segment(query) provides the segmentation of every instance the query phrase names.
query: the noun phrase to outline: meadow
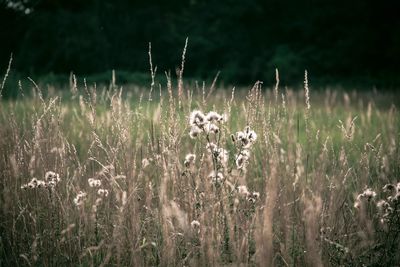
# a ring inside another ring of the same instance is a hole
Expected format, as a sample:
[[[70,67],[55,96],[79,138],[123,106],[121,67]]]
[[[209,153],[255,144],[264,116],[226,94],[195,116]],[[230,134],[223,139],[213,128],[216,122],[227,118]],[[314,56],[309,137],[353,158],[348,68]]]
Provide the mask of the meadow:
[[[248,88],[220,88],[217,84],[185,83],[182,79],[183,66],[176,79],[167,73],[166,84],[151,83],[148,87],[122,86],[112,77],[108,85],[88,84],[71,75],[68,90],[33,83],[27,88],[20,87],[17,99],[0,101],[0,266],[363,266],[394,266],[400,263],[400,162],[399,139],[400,121],[398,112],[399,94],[375,90],[361,91],[339,88],[312,88],[306,73],[303,88],[287,88],[280,85],[278,72],[276,84],[267,85],[259,82]]]

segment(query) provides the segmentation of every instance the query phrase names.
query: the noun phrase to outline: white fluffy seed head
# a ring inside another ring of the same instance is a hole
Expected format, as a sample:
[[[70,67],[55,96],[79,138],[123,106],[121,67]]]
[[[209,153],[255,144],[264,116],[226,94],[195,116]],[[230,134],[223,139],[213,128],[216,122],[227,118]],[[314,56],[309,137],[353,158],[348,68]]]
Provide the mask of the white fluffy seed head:
[[[47,188],[49,183],[43,180],[39,180],[36,178],[32,178],[30,182],[22,185],[21,188],[22,189],[26,190],[26,189],[43,188]]]
[[[238,169],[245,169],[248,163],[248,157],[242,154],[240,154],[236,156],[236,162],[235,162]]]
[[[395,189],[395,188],[396,187],[391,184],[387,184],[382,188],[384,192],[390,192]]]
[[[219,127],[216,125],[212,123],[208,123],[204,125],[204,130],[207,134],[214,133],[212,134],[217,134],[219,131]]]
[[[255,192],[255,190],[252,194],[255,199],[259,199],[260,197],[260,193],[259,192]]]
[[[85,200],[86,200],[87,193],[83,192],[84,191],[80,191],[74,199],[74,201],[73,199],[75,205],[79,207],[83,205]]]
[[[206,118],[204,114],[200,111],[199,110],[196,110],[192,111],[189,117],[189,124],[192,126],[196,126],[200,128],[206,123]]]
[[[199,221],[195,220],[194,219],[191,223],[191,226],[193,230],[194,231],[198,233],[200,233],[200,227],[201,225]]]
[[[376,205],[377,207],[380,212],[384,212],[386,209],[390,207],[390,204],[384,200],[379,200],[381,201],[378,201]]]
[[[48,182],[48,187],[53,188],[56,186],[57,182],[53,180]]]
[[[32,178],[30,182],[32,184],[35,186],[36,186],[38,181],[37,178]]]
[[[209,178],[210,178],[212,183],[215,184],[219,184],[223,182],[224,177],[222,173],[221,172],[217,172],[217,173],[213,171],[209,174]]]
[[[240,131],[236,133],[236,138],[232,138],[236,140],[237,144],[238,144],[244,148],[248,148],[252,145],[253,145],[257,138],[257,134],[252,130],[251,130],[249,126],[246,126],[244,130],[245,131]]]
[[[186,155],[185,158],[184,163],[185,167],[190,167],[190,165],[191,165],[195,162],[196,158],[196,156],[197,155],[193,154],[190,153]]]
[[[99,189],[97,192],[98,195],[100,196],[107,197],[109,195],[109,191],[106,189]]]
[[[214,121],[218,121],[221,117],[217,112],[211,111],[209,112],[208,112],[206,116],[206,120],[210,122]]]
[[[213,122],[213,121],[221,123],[225,122],[227,118],[226,114],[221,115],[216,112],[212,111],[211,111],[207,113],[206,117],[205,117],[208,122]]]
[[[251,203],[255,203],[258,199],[259,201],[260,196],[259,192],[257,192],[253,191],[253,192],[248,194],[247,198],[247,202],[248,200]]]
[[[89,178],[88,181],[90,187],[100,187],[101,185],[101,180],[92,178]]]
[[[208,143],[206,147],[211,153],[214,158],[215,158],[217,162],[223,164],[223,165],[227,164],[227,163],[229,159],[229,152],[223,148],[221,147],[219,147],[215,144],[211,142],[212,143]]]
[[[198,126],[194,125],[192,125],[190,130],[189,135],[192,139],[196,138],[202,131]]]
[[[194,162],[196,158],[196,155],[191,153],[190,153],[185,156],[185,160],[190,162]]]
[[[257,138],[257,134],[253,131],[251,130],[248,134],[247,136],[250,141],[250,142],[254,143],[255,142]]]
[[[196,220],[193,220],[191,223],[191,227],[196,228],[200,227],[200,222]]]
[[[217,151],[218,155],[217,156],[217,160],[218,162],[223,164],[223,165],[227,164],[227,163],[229,159],[229,152],[226,150],[222,148],[219,148]]]
[[[49,172],[46,172],[45,176],[45,180],[48,181],[55,181],[56,183],[60,181],[60,179],[59,174],[52,171],[47,171]]]
[[[46,188],[47,187],[47,183],[46,182],[42,180],[38,180],[37,183],[37,188]]]
[[[372,189],[368,188],[367,189],[366,188],[362,194],[362,196],[366,198],[369,201],[374,198],[375,198],[377,194]]]

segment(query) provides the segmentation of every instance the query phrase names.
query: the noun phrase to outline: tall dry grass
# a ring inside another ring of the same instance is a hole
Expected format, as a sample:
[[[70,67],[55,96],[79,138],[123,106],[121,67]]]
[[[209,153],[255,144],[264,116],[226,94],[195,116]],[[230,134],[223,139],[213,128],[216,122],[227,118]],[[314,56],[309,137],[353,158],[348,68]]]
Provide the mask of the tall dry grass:
[[[378,93],[364,93],[329,90],[313,93],[310,89],[306,72],[304,91],[280,88],[278,71],[276,85],[269,89],[258,81],[249,91],[218,89],[214,82],[209,88],[185,84],[182,79],[184,62],[178,72],[177,88],[169,73],[167,86],[154,84],[155,71],[150,58],[152,81],[151,88],[121,88],[114,77],[108,88],[96,88],[71,76],[70,93],[57,94],[50,86],[47,91],[34,84],[29,97],[27,92],[14,101],[1,101],[0,119],[1,233],[0,245],[1,265],[8,266],[20,265],[151,266],[343,266],[391,266],[399,263],[399,190],[399,119],[396,105],[378,107],[380,98],[389,103],[398,96],[388,99]]]

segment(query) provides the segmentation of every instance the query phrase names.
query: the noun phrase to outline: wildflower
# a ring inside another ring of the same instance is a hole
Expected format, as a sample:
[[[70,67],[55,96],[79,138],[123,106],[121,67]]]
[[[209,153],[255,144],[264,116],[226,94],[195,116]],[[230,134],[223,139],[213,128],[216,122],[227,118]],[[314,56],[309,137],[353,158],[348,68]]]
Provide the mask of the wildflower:
[[[20,188],[25,190],[29,188],[29,189],[38,188],[45,188],[47,187],[47,183],[46,182],[42,180],[38,180],[37,178],[32,178],[30,182],[21,186],[22,187]]]
[[[211,111],[207,113],[206,118],[207,121],[211,122],[213,121],[222,122],[226,121],[226,115],[221,115],[216,112],[212,111]]]
[[[189,117],[189,124],[191,127],[189,134],[191,138],[196,138],[200,133],[204,132],[207,134],[213,133],[215,134],[219,132],[219,127],[215,124],[212,122],[224,122],[226,119],[226,115],[221,115],[216,112],[212,111],[211,111],[205,115],[200,111],[199,110],[195,110],[193,111],[192,111]]]
[[[400,191],[398,192],[397,192],[393,199],[397,202],[399,202],[400,200]]]
[[[200,222],[196,220],[193,220],[191,223],[191,225],[193,228],[198,227],[200,227]]]
[[[47,187],[47,183],[46,182],[42,180],[38,180],[37,183],[36,187],[39,188],[46,188]]]
[[[212,111],[211,111],[207,113],[206,118],[207,121],[211,122],[215,120],[216,121],[218,121],[221,116],[216,112]]]
[[[189,120],[189,124],[192,126],[197,126],[198,128],[202,128],[206,122],[206,120],[205,116],[201,111],[195,110],[190,114]]]
[[[45,175],[45,181],[44,187],[55,188],[55,187],[61,180],[59,174],[52,171],[47,171]]]
[[[101,180],[92,178],[89,178],[88,181],[90,187],[100,187],[101,185]]]
[[[256,140],[257,138],[257,134],[252,130],[251,130],[249,126],[246,126],[244,130],[245,131],[240,131],[236,133],[236,138],[232,136],[232,140],[234,140],[240,144],[238,145],[240,145],[245,148],[249,148]]]
[[[187,154],[185,157],[184,163],[185,167],[190,167],[190,165],[194,163],[196,159],[196,155],[194,154]]]
[[[217,148],[217,145],[211,142],[207,144],[206,147],[208,149],[211,151],[217,150],[218,146]]]
[[[35,178],[32,178],[30,182],[33,186],[34,187],[36,187],[38,182],[39,181]]]
[[[247,201],[251,202],[249,203],[254,203],[258,200],[260,196],[259,192],[251,192],[253,193],[249,193],[247,199]]]
[[[379,200],[381,201],[378,201],[376,205],[379,211],[382,212],[386,210],[386,209],[390,207],[390,204],[384,200]]]
[[[45,180],[48,181],[55,181],[57,183],[61,181],[59,174],[56,173],[52,171],[47,171],[49,172],[46,172],[45,176]]]
[[[362,193],[363,197],[364,197],[369,201],[374,198],[376,197],[376,192],[373,191],[369,188],[368,188]]]
[[[370,201],[375,198],[377,194],[372,189],[368,188],[366,188],[363,193],[362,193],[358,195],[354,204],[354,206],[357,210],[358,209],[361,207],[361,203],[363,199],[367,199],[365,200]]]
[[[251,197],[249,197],[248,196],[247,201],[254,204],[256,201],[256,199]]]
[[[247,150],[243,150],[237,155],[236,156],[236,162],[235,162],[238,169],[245,169],[246,165],[247,167],[249,156],[250,156],[250,152]]]
[[[198,234],[200,231],[200,222],[196,220],[194,220],[191,222],[191,226],[193,230],[197,231]]]
[[[255,142],[257,138],[257,135],[253,130],[252,131],[248,125],[245,129],[246,135],[247,133],[247,138],[248,138],[250,142],[254,143]]]
[[[208,134],[212,133],[217,134],[219,131],[219,127],[216,125],[212,123],[207,123],[204,127],[204,131]]]
[[[257,199],[261,198],[260,197],[260,193],[258,192],[253,191],[255,192],[252,193],[254,198]]]
[[[395,189],[394,185],[390,184],[387,184],[382,188],[384,192],[390,192],[394,190]]]
[[[74,199],[74,201],[73,199],[75,205],[79,207],[83,205],[83,204],[86,199],[87,193],[80,191]]]
[[[194,125],[193,127],[192,125],[190,132],[189,131],[189,136],[193,139],[197,137],[202,131],[200,128]]]
[[[56,181],[52,180],[53,181],[49,181],[47,184],[48,187],[50,188],[54,188],[56,185],[57,184]]]
[[[211,182],[214,184],[219,184],[223,182],[224,177],[222,173],[221,172],[217,172],[217,173],[213,171],[209,174],[209,178],[211,178]]]
[[[222,148],[220,148],[215,152],[216,156],[217,162],[224,164],[228,163],[229,155],[228,151]]]
[[[109,191],[106,189],[99,189],[97,192],[98,195],[101,196],[107,197],[109,195]]]
[[[227,163],[229,158],[229,154],[228,151],[220,147],[219,147],[213,143],[208,143],[210,144],[207,144],[206,148],[209,149],[212,154],[214,158],[219,163],[225,164]]]

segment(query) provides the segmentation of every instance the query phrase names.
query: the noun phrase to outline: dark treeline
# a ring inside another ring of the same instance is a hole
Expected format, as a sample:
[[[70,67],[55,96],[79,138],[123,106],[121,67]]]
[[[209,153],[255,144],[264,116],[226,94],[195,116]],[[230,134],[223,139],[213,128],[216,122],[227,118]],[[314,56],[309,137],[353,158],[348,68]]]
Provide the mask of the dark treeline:
[[[171,0],[167,1],[157,0],[136,1],[122,0],[105,1],[95,0],[3,0],[0,5],[0,27],[1,31],[0,54],[1,70],[6,68],[10,53],[14,55],[13,69],[28,75],[43,75],[49,73],[68,73],[72,70],[79,75],[87,75],[114,69],[135,72],[145,72],[149,71],[148,56],[148,43],[152,42],[153,61],[160,71],[169,70],[173,72],[180,64],[180,59],[186,36],[189,40],[185,77],[209,78],[221,70],[220,78],[228,82],[249,83],[255,80],[273,81],[275,67],[279,69],[283,80],[288,83],[301,81],[305,68],[315,77],[329,81],[363,80],[388,85],[399,84],[400,48],[400,18],[396,1],[353,0],[349,1],[325,0],[291,1],[275,0],[248,0],[244,1],[226,0],[195,0],[185,1]]]

